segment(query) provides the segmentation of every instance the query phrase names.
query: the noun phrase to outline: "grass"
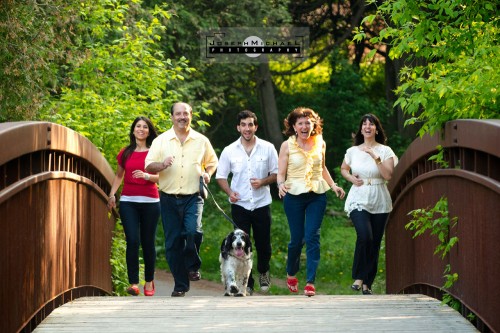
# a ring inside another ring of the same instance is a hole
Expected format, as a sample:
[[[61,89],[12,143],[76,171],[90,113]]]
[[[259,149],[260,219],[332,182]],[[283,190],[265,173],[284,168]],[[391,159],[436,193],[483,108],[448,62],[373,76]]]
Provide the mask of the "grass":
[[[315,283],[317,291],[323,294],[354,294],[350,287],[353,281],[351,277],[351,268],[356,237],[354,227],[343,211],[344,202],[335,197],[332,193],[328,191],[328,202],[327,211],[321,228],[321,258]],[[203,217],[204,240],[201,247],[202,269],[203,278],[220,283],[220,265],[218,260],[221,240],[233,229],[231,223],[225,219],[213,202],[211,197],[205,201]],[[287,247],[289,240],[289,231],[281,200],[274,199],[271,207],[272,211],[272,239],[271,278],[286,279],[286,267]],[[385,248],[383,242],[379,262],[379,271],[372,287],[375,294],[385,294]],[[158,229],[157,240],[158,258],[157,267],[168,271],[163,244],[163,231],[160,224]],[[215,183],[211,183],[210,188],[217,202],[226,213],[230,214],[230,208],[225,193],[219,190]],[[287,287],[273,284],[269,292],[275,295],[289,294]],[[304,246],[301,262],[301,268],[297,276],[302,283],[305,281],[305,248]]]

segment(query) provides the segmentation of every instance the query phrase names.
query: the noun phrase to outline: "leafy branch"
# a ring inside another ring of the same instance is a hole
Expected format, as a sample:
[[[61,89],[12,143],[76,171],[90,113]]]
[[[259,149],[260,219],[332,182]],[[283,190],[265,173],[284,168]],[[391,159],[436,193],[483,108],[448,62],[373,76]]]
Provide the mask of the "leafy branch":
[[[448,203],[447,197],[441,197],[437,202],[434,207],[430,208],[412,210],[407,214],[412,216],[412,220],[405,225],[405,229],[414,231],[413,239],[430,231],[430,235],[438,237],[439,243],[435,248],[434,255],[439,255],[443,260],[451,249],[459,240],[456,236],[450,237],[450,230],[455,227],[458,221],[457,217],[449,218]],[[447,264],[443,273],[446,280],[442,289],[446,289],[451,288],[458,279],[458,274],[451,272],[451,266]],[[446,292],[443,297],[443,303],[449,305],[455,309],[460,306],[460,302]]]

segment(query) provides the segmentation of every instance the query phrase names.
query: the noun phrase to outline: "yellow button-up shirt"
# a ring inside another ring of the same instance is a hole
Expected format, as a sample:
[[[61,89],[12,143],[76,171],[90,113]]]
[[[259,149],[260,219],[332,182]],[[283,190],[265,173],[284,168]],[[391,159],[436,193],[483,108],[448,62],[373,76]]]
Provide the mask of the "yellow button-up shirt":
[[[160,135],[153,141],[145,161],[145,167],[154,162],[158,162],[162,163],[168,156],[174,156],[175,159],[172,165],[159,173],[159,189],[164,192],[170,194],[182,195],[193,194],[199,192],[199,177],[207,168],[213,167],[214,172],[218,164],[218,160],[214,150],[208,138],[191,128],[184,143],[180,142],[172,128]]]

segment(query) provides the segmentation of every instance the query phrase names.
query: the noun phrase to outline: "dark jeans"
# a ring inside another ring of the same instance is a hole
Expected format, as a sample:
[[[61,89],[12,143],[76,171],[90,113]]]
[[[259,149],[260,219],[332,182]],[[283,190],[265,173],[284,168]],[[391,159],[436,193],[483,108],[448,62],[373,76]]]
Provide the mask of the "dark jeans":
[[[232,203],[231,208],[232,216],[235,223],[239,228],[251,235],[253,230],[254,245],[258,256],[257,265],[257,269],[259,273],[266,273],[270,268],[270,260],[272,251],[271,242],[271,211],[269,205],[258,208],[252,211]],[[254,280],[251,272],[248,283],[248,287],[254,289]]]
[[[288,256],[286,269],[289,276],[294,276],[299,271],[300,265],[300,257],[303,246],[306,245],[306,275],[307,283],[314,283],[317,269],[320,259],[320,230],[326,208],[326,194],[317,194],[313,192],[298,195],[294,195],[287,193],[284,198],[284,208],[288,221],[290,232],[290,241],[288,245]]]
[[[160,194],[162,222],[165,235],[165,242],[166,258],[175,281],[174,291],[189,291],[190,283],[188,276],[188,272],[200,270],[201,265],[201,260],[199,252],[203,237],[202,224],[202,215],[204,203],[203,199],[197,194],[186,196],[177,197],[162,193]]]
[[[374,280],[377,272],[380,247],[389,213],[376,214],[372,214],[364,210],[360,211],[354,210],[350,213],[350,217],[356,229],[357,237],[352,270],[352,278],[361,280],[371,289]]]
[[[142,243],[143,256],[145,267],[145,280],[149,282],[154,280],[156,256],[155,240],[158,221],[160,214],[160,203],[141,203],[124,201],[120,203],[119,207],[121,222],[123,226],[127,244],[126,249],[126,259],[129,284],[139,284],[139,247]]]

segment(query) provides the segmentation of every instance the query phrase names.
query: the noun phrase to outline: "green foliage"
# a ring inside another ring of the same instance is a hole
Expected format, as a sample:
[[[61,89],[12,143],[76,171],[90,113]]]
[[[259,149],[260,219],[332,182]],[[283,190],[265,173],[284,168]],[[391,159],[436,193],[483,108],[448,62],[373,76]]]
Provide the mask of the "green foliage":
[[[114,165],[114,157],[121,147],[128,143],[128,130],[135,116],[145,115],[151,118],[160,131],[170,127],[169,107],[174,101],[182,99],[183,93],[176,84],[192,71],[184,57],[177,60],[167,58],[161,49],[159,42],[166,32],[166,27],[162,22],[169,19],[170,15],[164,7],[157,6],[150,10],[141,9],[141,1],[109,0],[89,1],[81,2],[80,13],[82,20],[79,25],[80,37],[76,46],[77,50],[85,50],[84,55],[68,67],[68,82],[62,89],[61,94],[54,97],[44,113],[44,118],[71,128],[90,139],[106,156],[109,161]],[[194,111],[208,112],[207,105],[203,104]]]
[[[60,0],[29,0],[25,1],[3,0],[0,6],[0,122],[36,119],[39,110],[50,93],[57,83],[58,65],[62,64],[73,55],[65,52],[71,41],[78,2],[71,2]]]
[[[122,225],[118,219],[113,235],[110,263],[112,268],[112,276],[113,294],[117,296],[124,296],[128,295],[126,291],[129,285],[128,280],[126,260],[126,243],[125,236]],[[139,274],[140,278],[144,276],[144,266],[142,258],[140,258]],[[140,281],[141,285],[146,281]]]
[[[440,242],[436,247],[434,253],[440,255],[443,260],[450,250],[458,241],[458,237],[450,237],[450,232],[451,228],[455,227],[457,222],[457,217],[449,218],[448,205],[448,201],[446,197],[441,197],[433,208],[419,209],[415,209],[407,214],[412,216],[412,220],[404,227],[408,230],[411,230],[415,232],[413,238],[423,235],[425,232],[429,230],[431,235],[436,235]]]
[[[314,69],[280,82],[278,86],[280,90],[277,94],[278,109],[281,110],[281,119],[285,118],[288,113],[298,106],[305,106],[314,109],[323,119],[323,136],[327,144],[326,163],[330,171],[342,163],[346,149],[352,145],[352,134],[356,132],[362,115],[369,112],[377,115],[381,120],[383,124],[387,124],[390,114],[385,101],[383,68],[380,64],[370,65],[363,64],[362,68],[358,69],[347,60],[341,51],[332,55],[329,61]],[[275,63],[272,67],[278,69],[287,66]],[[324,73],[318,76],[318,69]]]
[[[209,103],[214,113],[208,118],[202,114],[202,119],[209,121],[212,126],[205,132],[212,142],[217,142],[219,147],[223,147],[236,139],[235,123],[237,112],[246,109],[256,112],[260,120],[263,120],[258,94],[258,85],[262,79],[258,77],[256,64],[244,63],[233,64],[204,62],[200,55],[200,46],[199,31],[221,27],[274,27],[281,26],[289,21],[289,15],[286,1],[244,0],[234,2],[223,0],[206,1],[200,0],[179,0],[169,4],[170,11],[175,17],[166,23],[169,33],[167,37],[161,41],[163,50],[171,54],[185,56],[196,70],[184,84],[191,100],[200,100]],[[265,138],[265,123],[261,122],[258,134],[261,138]],[[144,2],[151,7],[165,1],[159,0],[148,0]]]
[[[449,162],[446,160],[445,155],[445,149],[440,145],[437,146],[438,153],[437,153],[429,158],[429,161],[433,161],[435,162],[443,168],[448,168],[449,166]]]
[[[415,232],[413,238],[423,235],[428,229],[431,235],[437,236],[439,243],[436,247],[434,253],[441,256],[441,259],[444,259],[451,249],[458,241],[458,236],[450,237],[450,230],[457,225],[457,217],[449,218],[448,201],[446,197],[441,197],[434,207],[430,208],[413,210],[408,215],[412,215],[412,220],[404,227]],[[445,282],[443,288],[450,289],[458,279],[458,273],[451,273],[451,267],[448,263],[445,268],[444,273]],[[455,299],[450,295],[445,292],[443,299],[443,303],[448,304],[455,309],[460,302]]]
[[[496,3],[492,1],[458,0],[410,1],[403,0],[383,1],[377,9],[377,15],[387,18],[386,26],[378,36],[371,38],[371,43],[387,43],[390,47],[390,58],[404,60],[406,65],[399,74],[401,84],[396,91],[398,98],[394,106],[400,106],[409,117],[405,124],[421,123],[420,136],[440,130],[448,120],[469,118],[478,119],[499,118],[500,108],[498,102],[498,83],[500,79],[500,69],[499,18]],[[359,40],[367,36],[361,28],[354,40]],[[376,0],[369,0],[368,4],[376,4]],[[365,17],[367,22],[375,17]]]

